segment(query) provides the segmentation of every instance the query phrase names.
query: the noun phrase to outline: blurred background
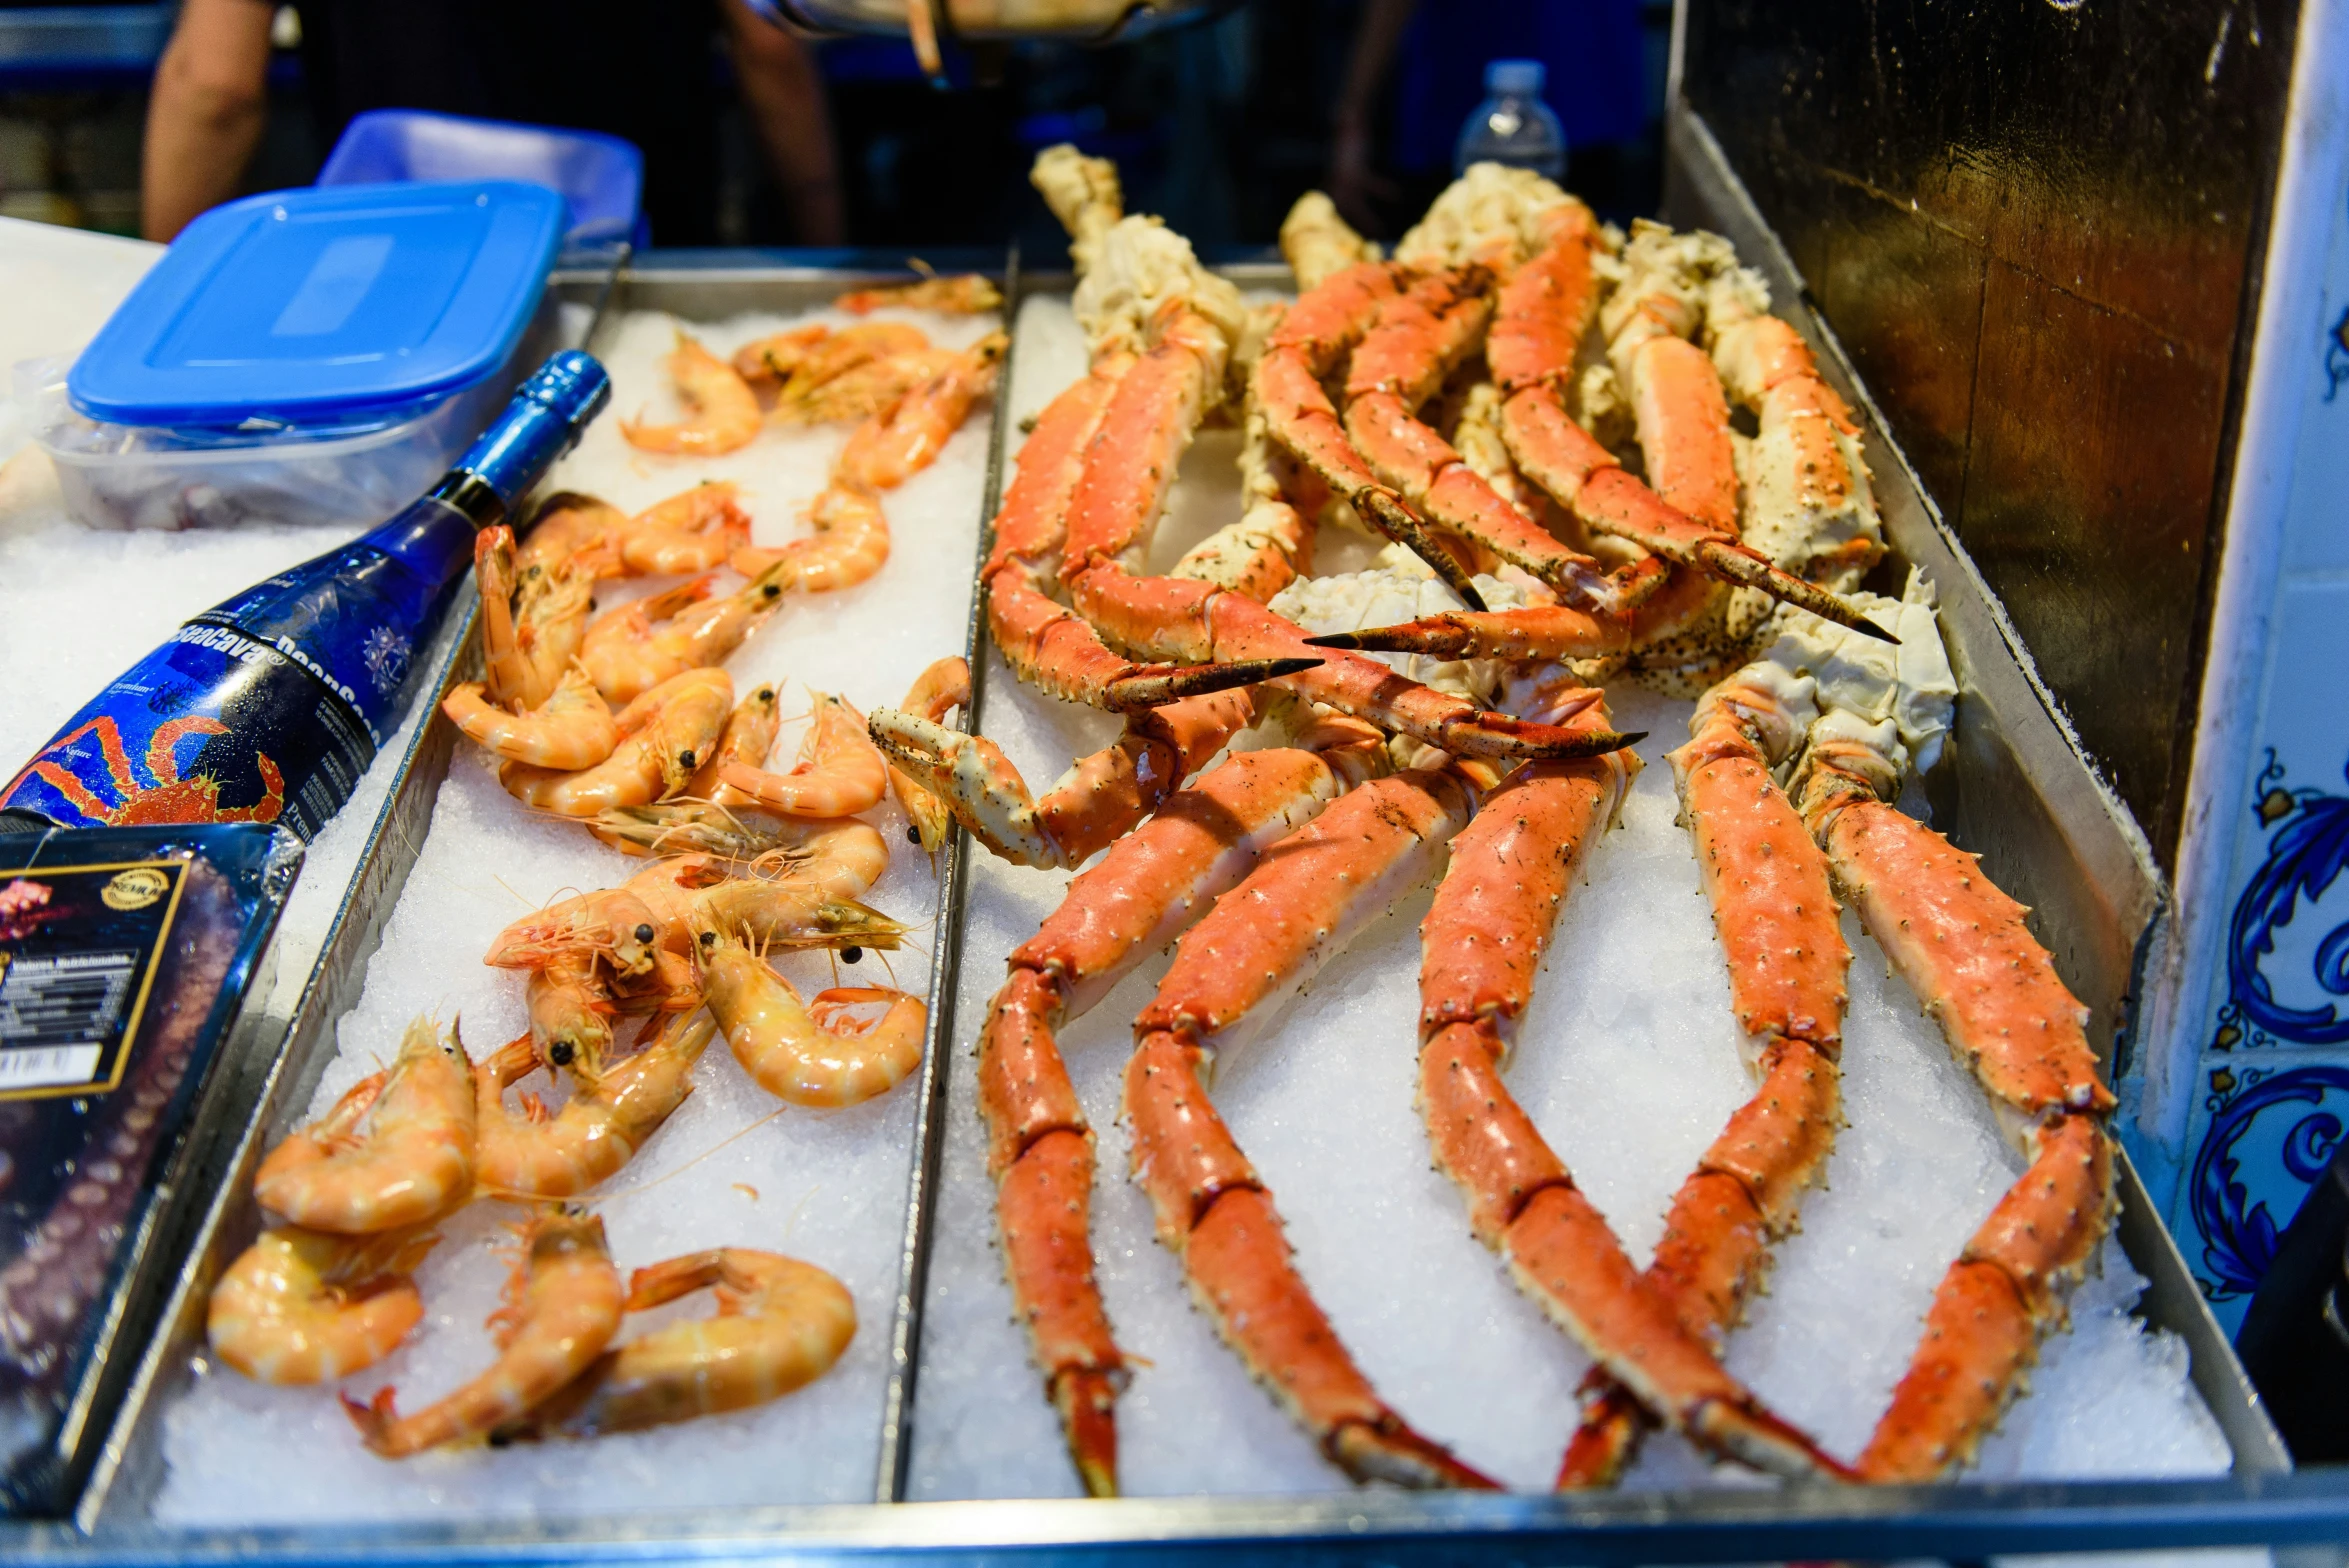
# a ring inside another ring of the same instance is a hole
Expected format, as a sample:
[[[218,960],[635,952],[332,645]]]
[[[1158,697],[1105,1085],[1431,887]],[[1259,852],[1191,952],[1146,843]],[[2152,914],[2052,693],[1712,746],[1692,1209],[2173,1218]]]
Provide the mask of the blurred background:
[[[483,0],[443,7],[330,0],[271,7],[258,0],[192,0],[175,43],[176,5],[0,6],[0,215],[162,239],[215,199],[309,182],[350,114],[372,107],[420,107],[613,131],[643,144],[655,246],[1022,244],[1027,255],[1057,257],[1064,240],[1024,178],[1034,152],[1060,140],[1119,161],[1131,209],[1159,213],[1211,255],[1268,246],[1288,205],[1306,188],[1327,187],[1366,231],[1391,239],[1450,176],[1454,147],[1491,57],[1539,58],[1571,151],[1567,183],[1615,220],[1654,210],[1660,176],[1658,136],[1671,6],[1656,0],[1256,0],[1206,23],[1103,48],[1026,44],[950,55],[953,91],[930,87],[903,41],[866,38],[797,41],[751,19],[738,0],[592,4]]]

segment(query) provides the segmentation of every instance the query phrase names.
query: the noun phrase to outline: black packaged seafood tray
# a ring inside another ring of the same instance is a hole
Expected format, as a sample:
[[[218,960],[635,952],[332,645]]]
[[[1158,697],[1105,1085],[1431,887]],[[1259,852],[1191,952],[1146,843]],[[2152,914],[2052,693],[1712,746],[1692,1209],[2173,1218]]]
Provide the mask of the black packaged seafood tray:
[[[13,1514],[64,1512],[88,1473],[137,1351],[151,1333],[193,1221],[220,1179],[215,1133],[250,1120],[255,1105],[248,1066],[273,1052],[265,1024],[242,1004],[265,985],[268,945],[303,859],[299,839],[258,823],[23,832],[0,835],[0,1497]]]
[[[1980,1560],[1996,1553],[2146,1550],[2256,1543],[2293,1549],[2289,1561],[2338,1561],[2333,1543],[2349,1537],[2349,1475],[2296,1473],[2134,1172],[2123,1166],[2118,1239],[2149,1285],[2137,1313],[2185,1344],[2193,1383],[2233,1454],[2228,1475],[2196,1481],[1961,1483],[1868,1489],[1816,1486],[1568,1494],[1408,1494],[1376,1489],[1295,1497],[906,1502],[913,1436],[922,1423],[923,1319],[952,1075],[967,1072],[972,1019],[954,1014],[971,846],[958,834],[944,859],[929,1024],[908,1162],[898,1289],[881,1324],[889,1359],[869,1503],[715,1509],[549,1510],[469,1520],[429,1512],[397,1522],[184,1529],[156,1521],[167,1419],[191,1382],[209,1286],[258,1229],[249,1178],[262,1149],[301,1120],[415,859],[454,749],[454,729],[437,718],[420,726],[279,1052],[255,1087],[261,1114],[227,1134],[221,1170],[157,1329],[136,1366],[98,1461],[70,1519],[0,1526],[0,1556],[26,1562],[750,1561],[788,1558],[982,1560],[1046,1553],[1066,1559],[1185,1560],[1212,1546],[1234,1560],[1702,1562],[1803,1558]],[[1894,567],[1923,566],[1940,586],[1940,619],[1962,689],[1952,746],[1933,783],[1935,817],[2041,920],[2067,982],[2093,1008],[2092,1040],[2117,1042],[2164,915],[2165,886],[2139,836],[2066,733],[1996,603],[1925,497],[1829,334],[1808,314],[1793,270],[1702,124],[1682,110],[1671,123],[1669,219],[1726,233],[1819,351],[1825,375],[1859,410]],[[616,305],[666,310],[687,321],[818,304],[869,273],[734,265],[646,264],[623,275]],[[1007,266],[1008,320],[1025,296],[1067,291],[1066,276],[1021,275]],[[977,687],[969,727],[985,721],[983,632],[975,613],[964,633]],[[443,692],[479,660],[468,637],[434,677]],[[1243,287],[1288,288],[1284,268],[1231,268]],[[997,421],[985,513],[1000,486],[1005,421]],[[569,298],[591,303],[602,279],[567,280]]]

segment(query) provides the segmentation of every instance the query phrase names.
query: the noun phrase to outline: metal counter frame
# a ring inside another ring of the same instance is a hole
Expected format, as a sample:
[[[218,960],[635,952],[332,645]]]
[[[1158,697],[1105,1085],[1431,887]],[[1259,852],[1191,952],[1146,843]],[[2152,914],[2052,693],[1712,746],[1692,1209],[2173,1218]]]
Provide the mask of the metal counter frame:
[[[160,1420],[198,1338],[209,1279],[253,1224],[245,1183],[264,1140],[304,1106],[417,847],[453,745],[449,725],[423,724],[269,1079],[268,1113],[244,1134],[230,1184],[214,1201],[162,1332],[148,1350],[76,1522],[0,1528],[0,1557],[23,1562],[539,1563],[560,1561],[983,1560],[1044,1554],[1064,1559],[1177,1560],[1214,1545],[1233,1561],[1500,1559],[1608,1563],[1814,1558],[1980,1558],[1993,1553],[2185,1548],[2255,1542],[2298,1547],[2290,1561],[2334,1561],[2349,1532],[2349,1470],[2296,1473],[2132,1170],[2124,1169],[2120,1240],[2151,1283],[2139,1313],[2187,1344],[2195,1383],[2235,1451],[2231,1475],[2196,1481],[2009,1483],[1549,1495],[1350,1493],[1299,1498],[899,1503],[918,1403],[920,1313],[948,1073],[962,1069],[952,1005],[969,843],[958,833],[940,879],[942,926],[931,984],[932,1036],[922,1075],[875,1504],[316,1527],[180,1530],[152,1524],[146,1509],[160,1474]],[[1859,408],[1895,565],[1921,564],[1933,575],[1962,692],[1954,743],[1933,787],[1935,811],[2011,891],[2036,908],[2066,976],[2093,1008],[2097,1038],[2125,1046],[2131,998],[2162,933],[2166,890],[2135,828],[2078,750],[1997,605],[1921,491],[1831,337],[1808,310],[1794,273],[1700,122],[1682,112],[1671,122],[1668,211],[1675,221],[1720,229],[1770,278],[1777,305],[1819,348],[1825,375]],[[760,287],[759,303],[789,306],[848,281],[840,272],[729,269],[632,273],[623,296],[702,314],[692,303]],[[1066,277],[1019,280],[1013,267],[1009,320],[1025,292],[1065,290]],[[1286,284],[1280,268],[1232,269],[1243,284]],[[469,639],[435,677],[443,690],[471,654]],[[975,682],[984,681],[975,606],[969,633]],[[999,483],[1005,426],[998,421],[988,505]]]

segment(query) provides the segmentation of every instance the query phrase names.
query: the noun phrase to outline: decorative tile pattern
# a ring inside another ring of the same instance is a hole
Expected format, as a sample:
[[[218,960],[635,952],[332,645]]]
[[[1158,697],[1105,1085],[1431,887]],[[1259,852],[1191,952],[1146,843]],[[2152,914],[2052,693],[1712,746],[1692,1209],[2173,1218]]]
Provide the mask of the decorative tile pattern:
[[[2254,1055],[2219,1050],[2205,1054],[2200,1077],[2202,1095],[2190,1125],[2191,1162],[2185,1173],[2174,1228],[2188,1262],[2221,1325],[2231,1336],[2308,1189],[2327,1165],[2349,1122],[2349,1050],[2310,1050]]]
[[[2328,232],[2322,320],[2305,322],[2298,345],[2301,406],[2250,756],[2241,765],[2250,782],[2242,814],[2219,830],[2233,839],[2225,928],[2210,962],[2209,1003],[2200,1027],[2195,1095],[2171,1226],[2222,1324],[2234,1331],[2290,1220],[2349,1124],[2349,698],[2343,694],[2349,671],[2349,200],[2337,192]]]

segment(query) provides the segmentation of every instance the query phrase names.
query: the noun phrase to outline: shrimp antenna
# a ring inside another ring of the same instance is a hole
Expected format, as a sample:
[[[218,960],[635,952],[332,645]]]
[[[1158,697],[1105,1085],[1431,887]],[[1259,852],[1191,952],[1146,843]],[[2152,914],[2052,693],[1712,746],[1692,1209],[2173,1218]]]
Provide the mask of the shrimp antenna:
[[[691,1156],[674,1168],[638,1185],[592,1196],[582,1201],[588,1206],[596,1206],[635,1196],[654,1189],[681,1175],[767,1124],[781,1117],[794,1108],[786,1103],[776,1107],[709,1147]]]

